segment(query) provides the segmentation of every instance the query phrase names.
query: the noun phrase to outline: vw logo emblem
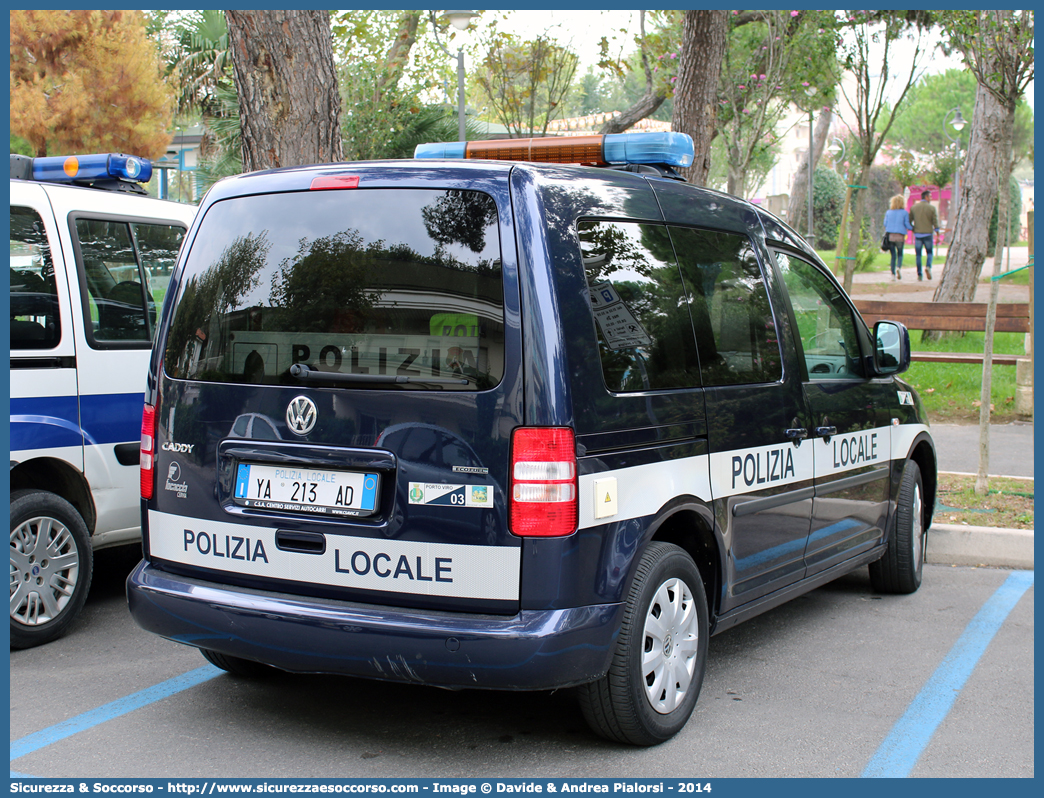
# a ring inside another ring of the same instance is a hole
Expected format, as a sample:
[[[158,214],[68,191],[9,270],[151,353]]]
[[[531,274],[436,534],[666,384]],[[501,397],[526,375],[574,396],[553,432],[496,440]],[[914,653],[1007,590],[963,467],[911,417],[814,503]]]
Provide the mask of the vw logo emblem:
[[[291,401],[286,411],[286,420],[288,428],[294,433],[300,435],[307,435],[314,427],[317,420],[317,408],[313,401],[305,396],[298,396]]]

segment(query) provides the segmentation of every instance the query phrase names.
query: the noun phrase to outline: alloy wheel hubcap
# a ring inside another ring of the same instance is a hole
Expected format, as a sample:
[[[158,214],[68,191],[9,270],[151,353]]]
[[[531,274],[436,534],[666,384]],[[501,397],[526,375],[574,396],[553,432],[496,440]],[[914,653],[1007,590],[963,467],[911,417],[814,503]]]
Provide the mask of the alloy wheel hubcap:
[[[57,520],[49,517],[37,517],[28,520],[12,530],[10,538],[10,615],[13,620],[25,626],[37,626],[55,620],[72,598],[79,577],[79,553],[71,531]]]
[[[666,581],[656,590],[647,612],[643,632],[642,673],[646,697],[653,709],[660,714],[667,714],[675,710],[683,701],[689,690],[695,668],[698,644],[698,616],[690,587],[681,579],[673,578]]]
[[[914,563],[914,568],[920,568],[923,562],[924,553],[925,533],[922,520],[922,504],[920,487],[915,485],[911,510],[912,516],[912,536]]]

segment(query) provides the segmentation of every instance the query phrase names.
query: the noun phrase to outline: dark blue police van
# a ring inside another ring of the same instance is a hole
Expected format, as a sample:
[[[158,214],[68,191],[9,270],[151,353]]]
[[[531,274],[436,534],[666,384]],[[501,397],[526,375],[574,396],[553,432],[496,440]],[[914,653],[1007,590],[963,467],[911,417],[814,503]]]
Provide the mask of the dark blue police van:
[[[656,744],[678,733],[693,711],[704,673],[708,637],[866,564],[875,590],[907,594],[918,589],[936,487],[936,456],[923,406],[913,388],[897,377],[910,362],[909,334],[893,321],[867,327],[837,282],[805,242],[771,214],[737,198],[685,184],[674,170],[692,163],[691,139],[669,133],[422,145],[415,160],[324,165],[255,173],[221,181],[205,197],[178,260],[152,361],[142,428],[143,561],[127,580],[131,613],[142,628],[197,648],[217,667],[246,676],[273,667],[462,688],[525,690],[576,687],[585,716],[599,735],[636,745]]]

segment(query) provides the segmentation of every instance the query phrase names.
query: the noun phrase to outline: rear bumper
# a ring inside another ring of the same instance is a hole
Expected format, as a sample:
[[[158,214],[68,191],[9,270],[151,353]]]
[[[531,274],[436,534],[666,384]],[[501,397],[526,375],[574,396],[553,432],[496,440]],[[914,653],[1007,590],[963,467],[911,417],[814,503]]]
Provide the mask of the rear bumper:
[[[126,580],[130,612],[140,627],[174,641],[272,665],[288,671],[330,673],[448,687],[532,690],[571,686],[595,680],[608,670],[624,605],[610,604],[560,610],[524,611],[512,617],[413,610],[251,591],[169,574],[142,561]]]

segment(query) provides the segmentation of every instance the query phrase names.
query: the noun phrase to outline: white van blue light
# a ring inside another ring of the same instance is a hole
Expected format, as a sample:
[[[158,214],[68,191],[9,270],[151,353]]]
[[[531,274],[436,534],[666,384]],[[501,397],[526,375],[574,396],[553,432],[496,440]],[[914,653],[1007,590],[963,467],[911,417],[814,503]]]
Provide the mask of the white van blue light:
[[[134,156],[112,153],[68,156],[38,157],[33,159],[32,179],[39,181],[58,182],[85,182],[106,179],[121,179],[141,183],[148,183],[151,179],[153,167],[149,160]]]

